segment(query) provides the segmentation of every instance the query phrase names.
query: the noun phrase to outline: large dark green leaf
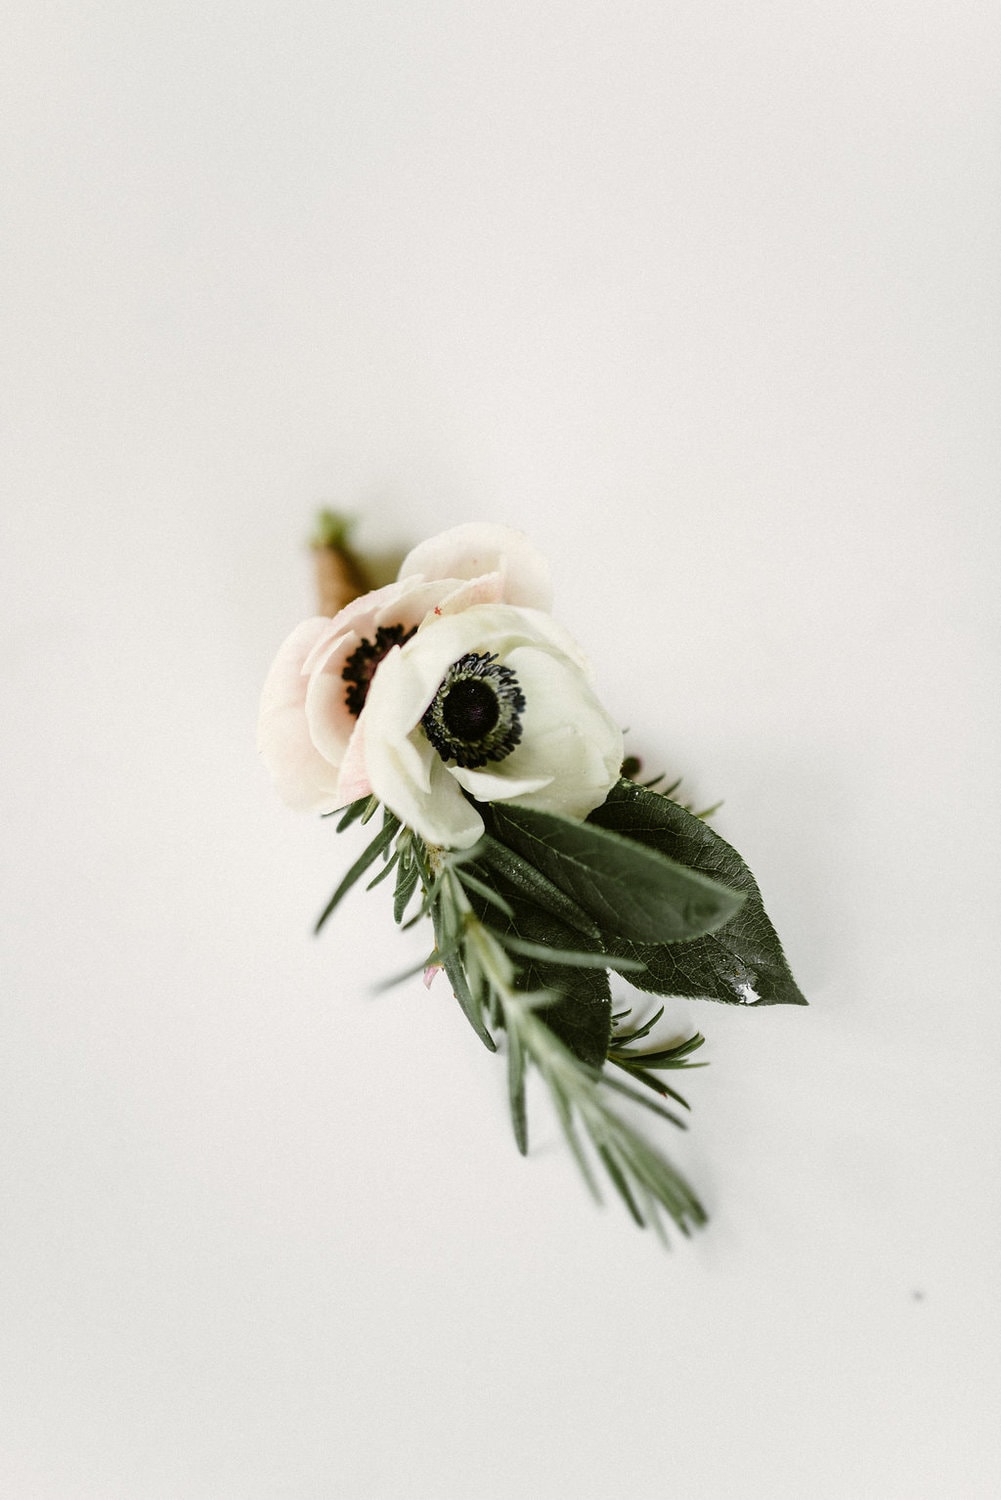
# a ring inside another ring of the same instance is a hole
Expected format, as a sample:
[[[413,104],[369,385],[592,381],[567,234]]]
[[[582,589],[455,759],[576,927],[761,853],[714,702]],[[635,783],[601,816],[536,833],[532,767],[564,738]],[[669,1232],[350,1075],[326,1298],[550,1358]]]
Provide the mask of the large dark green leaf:
[[[533,983],[560,993],[563,997],[539,1011],[539,1017],[576,1057],[587,1066],[598,1069],[604,1065],[610,1038],[612,1010],[607,970],[570,970],[553,966],[539,966]]]
[[[585,1065],[599,1069],[605,1061],[611,1036],[612,1012],[608,976],[604,968],[571,967],[514,954],[518,969],[518,986],[526,990],[551,990],[563,997],[539,1010],[538,1016]],[[582,934],[556,915],[527,898],[489,866],[469,862],[456,868],[460,880],[467,874],[496,891],[504,899],[508,912],[485,900],[473,886],[467,887],[467,894],[479,918],[501,936],[511,936],[558,950],[601,952],[600,941]]]
[[[664,796],[628,781],[620,781],[602,806],[590,814],[590,822],[665,855],[744,894],[744,903],[731,919],[711,934],[686,943],[654,946],[621,944],[618,951],[645,961],[646,973],[628,975],[637,988],[659,994],[711,999],[738,1004],[807,1004],[794,980],[752,874],[740,856],[704,822]]]
[[[600,932],[597,923],[562,890],[514,850],[485,834],[476,846],[476,855],[480,862],[487,864],[530,901],[542,906],[580,932],[596,938]]]
[[[623,940],[650,944],[693,940],[715,930],[731,918],[744,902],[743,893],[677,861],[664,850],[619,833],[616,829],[511,805],[493,804],[488,827],[493,836],[533,866],[597,922],[606,941]]]

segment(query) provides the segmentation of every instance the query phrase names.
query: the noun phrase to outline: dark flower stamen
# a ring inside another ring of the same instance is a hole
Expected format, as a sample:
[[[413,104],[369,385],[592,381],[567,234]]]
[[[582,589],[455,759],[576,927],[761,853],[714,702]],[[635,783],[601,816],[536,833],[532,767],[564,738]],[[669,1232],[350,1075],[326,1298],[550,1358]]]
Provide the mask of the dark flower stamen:
[[[462,769],[476,769],[503,759],[512,752],[522,737],[521,713],[526,709],[525,699],[514,672],[497,661],[496,656],[485,653],[469,653],[450,666],[421,722],[429,740],[443,760],[455,762]]]
[[[442,703],[442,717],[450,733],[455,737],[464,741],[479,741],[495,727],[501,714],[496,694],[490,686],[475,678],[466,678],[454,683]]]
[[[406,628],[401,624],[378,626],[374,640],[363,639],[361,643],[347,659],[342,670],[342,678],[348,685],[345,702],[349,712],[357,718],[364,706],[372,679],[378,666],[393,646],[405,644],[414,634],[417,627]]]

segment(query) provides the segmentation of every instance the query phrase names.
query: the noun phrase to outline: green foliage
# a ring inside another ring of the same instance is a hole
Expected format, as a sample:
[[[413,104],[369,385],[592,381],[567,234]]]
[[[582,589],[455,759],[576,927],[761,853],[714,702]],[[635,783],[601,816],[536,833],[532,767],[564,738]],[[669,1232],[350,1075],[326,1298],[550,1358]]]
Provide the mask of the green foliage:
[[[476,854],[480,862],[488,866],[491,872],[517,891],[531,903],[567,923],[578,932],[593,938],[600,938],[600,928],[581,906],[549,879],[537,868],[513,849],[485,834],[476,847]]]
[[[587,1071],[542,1019],[544,1012],[531,1003],[531,997],[510,996],[504,1008],[506,1028],[521,1056],[531,1060],[548,1086],[564,1136],[593,1195],[600,1200],[600,1192],[584,1144],[589,1144],[635,1222],[641,1227],[653,1226],[663,1237],[661,1214],[666,1213],[684,1234],[705,1223],[706,1214],[696,1195],[675,1167],[608,1103],[606,1096],[607,1081]],[[518,1135],[523,1121],[523,1064],[520,1060],[514,1075],[522,1087],[511,1103],[519,1147],[524,1150],[528,1140]]]
[[[690,939],[710,933],[730,919],[742,904],[744,895],[671,858],[663,852],[592,822],[581,822],[532,809],[494,804],[491,821],[493,834],[567,895],[597,923],[605,940],[657,943]]]
[[[336,831],[341,832],[358,820],[368,821],[378,806],[377,799],[367,796],[358,799],[343,810],[336,826]],[[337,813],[326,813],[323,817],[332,817]]]
[[[420,881],[420,873],[412,845],[412,836],[407,829],[400,833],[397,843],[397,848],[400,852],[400,858],[397,864],[397,875],[394,893],[394,919],[398,924],[402,924],[405,914]]]
[[[318,932],[350,889],[376,865],[369,889],[394,875],[394,919],[405,928],[430,918],[435,949],[412,973],[431,963],[443,968],[461,1009],[484,1045],[493,1052],[504,1035],[512,1128],[520,1152],[529,1149],[524,1083],[533,1066],[549,1089],[564,1136],[591,1190],[597,1195],[599,1168],[636,1222],[663,1232],[664,1215],[686,1234],[706,1220],[698,1198],[670,1162],[611,1104],[618,1094],[682,1129],[688,1103],[664,1075],[703,1064],[691,1060],[705,1039],[698,1033],[668,1045],[641,1047],[664,1011],[629,1030],[616,1026],[626,1013],[613,1017],[608,970],[617,970],[641,991],[749,1004],[806,1003],[796,987],[751,873],[739,856],[694,813],[649,787],[621,779],[604,804],[583,822],[508,805],[482,807],[487,832],[472,851],[450,853],[430,847],[385,809],[380,828],[339,884],[317,923]],[[342,812],[337,830],[372,820],[379,804],[366,797]]]
[[[635,987],[655,994],[711,999],[728,1003],[766,1005],[807,1003],[794,980],[752,874],[740,856],[701,819],[663,795],[624,780],[613,789],[605,803],[590,815],[589,822],[679,863],[743,894],[743,903],[725,923],[708,934],[682,944],[663,942],[651,945],[620,941],[614,944],[615,953],[641,959],[646,971],[629,976]]]
[[[662,1071],[704,1066],[706,1064],[689,1062],[690,1056],[704,1044],[705,1039],[699,1032],[669,1047],[642,1051],[630,1045],[648,1034],[664,1014],[662,1006],[645,1025],[630,1033],[614,1033],[606,1060],[624,1071],[633,1079],[663,1098],[669,1098],[687,1110],[689,1106],[681,1094],[655,1074]],[[679,1123],[676,1116],[668,1115],[674,1123]]]
[[[532,1063],[548,1086],[563,1132],[592,1192],[599,1196],[588,1145],[637,1223],[663,1231],[660,1215],[666,1213],[685,1234],[706,1218],[695,1194],[674,1167],[610,1105],[609,1094],[622,1088],[601,1072],[610,1041],[611,1009],[606,972],[565,962],[585,955],[559,952],[560,962],[548,963],[538,955],[549,951],[543,942],[524,940],[531,953],[513,954],[509,950],[513,930],[522,919],[527,930],[539,933],[541,921],[550,932],[553,915],[531,907],[511,917],[467,886],[468,864],[446,858],[433,888],[435,929],[441,943],[460,942],[458,954],[444,961],[447,974],[460,973],[459,1003],[478,1031],[486,1031],[487,1021],[505,1031],[508,1057],[508,1090],[513,1132],[520,1152],[529,1149],[524,1087],[528,1064]],[[548,988],[547,978],[574,990]]]
[[[479,887],[491,878],[491,870],[475,862],[457,864],[455,873],[476,916],[506,945],[514,964],[519,989],[529,992],[548,992],[553,998],[539,1016],[586,1067],[601,1068],[611,1039],[611,1001],[606,962],[598,944],[591,945],[557,913],[539,905],[500,876],[494,876],[494,890],[503,898],[504,908],[484,899]],[[522,944],[520,953],[512,944]]]
[[[315,924],[315,933],[319,932],[345,895],[369,868],[381,854],[386,855],[393,840],[401,825],[398,819],[386,809],[384,813],[383,827],[351,867],[338,886]]]

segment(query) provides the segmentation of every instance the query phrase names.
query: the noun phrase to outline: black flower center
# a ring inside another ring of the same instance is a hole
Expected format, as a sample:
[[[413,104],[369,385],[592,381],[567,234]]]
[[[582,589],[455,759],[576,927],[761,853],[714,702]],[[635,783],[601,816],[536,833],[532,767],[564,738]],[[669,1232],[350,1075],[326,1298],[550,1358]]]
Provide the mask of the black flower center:
[[[408,629],[401,624],[378,626],[374,640],[364,639],[346,661],[342,671],[342,678],[348,686],[345,699],[349,712],[357,717],[363,709],[372,679],[378,666],[394,645],[404,645],[415,632],[416,626]]]
[[[500,716],[500,708],[496,692],[481,679],[467,678],[456,681],[442,701],[442,718],[450,734],[460,740],[472,742],[482,740],[496,725]]]
[[[503,759],[512,752],[522,737],[521,714],[527,706],[515,673],[488,653],[469,653],[450,666],[421,721],[429,740],[443,760],[455,762],[462,769],[476,769]]]

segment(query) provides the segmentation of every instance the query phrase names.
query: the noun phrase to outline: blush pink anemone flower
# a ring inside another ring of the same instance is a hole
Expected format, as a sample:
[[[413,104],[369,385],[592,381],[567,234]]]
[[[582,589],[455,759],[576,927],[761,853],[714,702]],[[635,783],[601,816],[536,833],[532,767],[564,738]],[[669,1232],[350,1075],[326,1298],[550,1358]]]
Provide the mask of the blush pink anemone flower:
[[[410,637],[427,617],[449,616],[480,604],[502,603],[548,611],[552,595],[548,564],[522,533],[503,526],[471,523],[453,528],[416,546],[405,558],[396,582],[355,599],[333,618],[314,617],[301,623],[283,643],[265,681],[260,707],[257,746],[283,800],[294,810],[326,814],[372,792],[364,754],[365,704],[370,684],[383,657]]]
[[[619,776],[623,750],[621,732],[594,695],[586,661],[572,639],[548,615],[551,594],[548,567],[522,534],[499,526],[465,525],[431,539],[410,552],[395,583],[356,599],[335,617],[306,620],[284,643],[264,685],[259,724],[259,748],[285,802],[299,810],[327,813],[371,794],[430,845],[458,849],[472,847],[485,829],[477,804],[505,801],[581,819],[602,803]]]

